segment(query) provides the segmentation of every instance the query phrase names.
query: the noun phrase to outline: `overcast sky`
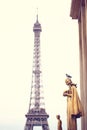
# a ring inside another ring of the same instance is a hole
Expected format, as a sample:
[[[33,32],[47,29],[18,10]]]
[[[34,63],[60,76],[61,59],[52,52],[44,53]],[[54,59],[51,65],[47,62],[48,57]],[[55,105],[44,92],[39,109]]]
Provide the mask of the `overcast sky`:
[[[34,39],[33,26],[36,21],[37,9],[38,7],[38,18],[40,23],[42,27],[41,38],[41,58],[42,72],[43,74],[42,79],[44,88],[45,106],[46,110],[50,117],[48,119],[50,130],[57,129],[57,122],[56,115],[60,113],[63,125],[63,129],[66,130],[66,98],[63,97],[63,91],[67,89],[67,87],[65,84],[65,74],[67,73],[71,75],[74,82],[78,84],[78,91],[80,95],[79,88],[79,53],[78,28],[78,24],[77,20],[72,20],[69,15],[70,11],[71,0],[60,0],[62,1],[54,0],[2,0],[0,3],[0,130],[23,130],[26,121],[25,114],[27,113],[29,106],[30,91],[31,87],[32,75],[33,50],[34,43]],[[80,130],[80,122],[79,124],[79,130]]]

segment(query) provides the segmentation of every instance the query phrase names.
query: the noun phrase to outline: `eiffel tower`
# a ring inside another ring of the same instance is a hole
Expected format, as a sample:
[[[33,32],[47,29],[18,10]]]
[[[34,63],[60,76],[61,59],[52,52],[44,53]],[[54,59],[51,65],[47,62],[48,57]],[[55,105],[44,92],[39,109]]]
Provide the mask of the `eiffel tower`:
[[[42,128],[42,130],[49,130],[49,127],[47,119],[50,116],[46,113],[45,106],[43,92],[43,87],[41,77],[42,74],[40,60],[40,32],[42,31],[41,26],[41,25],[38,20],[38,14],[36,20],[36,21],[33,28],[34,36],[34,47],[33,62],[32,77],[32,83],[31,88],[30,101],[28,113],[25,115],[27,119],[26,122],[24,130],[33,130],[33,127],[37,126],[41,126]]]

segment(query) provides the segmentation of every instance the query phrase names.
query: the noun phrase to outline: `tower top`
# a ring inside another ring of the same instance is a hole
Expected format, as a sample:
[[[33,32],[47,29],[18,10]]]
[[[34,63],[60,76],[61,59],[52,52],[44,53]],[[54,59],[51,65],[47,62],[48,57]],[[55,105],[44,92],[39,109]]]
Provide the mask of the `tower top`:
[[[41,32],[42,30],[41,25],[38,20],[38,14],[37,12],[36,18],[36,22],[34,24],[33,31],[35,32],[39,32],[37,31]]]
[[[37,19],[36,19],[38,23],[38,7],[37,9],[37,16],[36,14]]]

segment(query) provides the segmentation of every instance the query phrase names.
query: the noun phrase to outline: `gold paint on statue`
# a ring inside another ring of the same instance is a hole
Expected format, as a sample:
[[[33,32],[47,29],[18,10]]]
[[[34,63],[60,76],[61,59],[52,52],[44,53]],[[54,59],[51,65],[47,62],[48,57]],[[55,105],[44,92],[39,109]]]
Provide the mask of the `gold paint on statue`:
[[[69,78],[68,77],[65,81],[66,85],[70,86],[68,87],[70,88],[66,91],[64,91],[63,96],[67,96],[67,130],[77,130],[77,118],[81,118],[79,117],[83,116],[83,110],[81,102],[79,96],[77,92],[77,88],[76,84],[72,83],[71,79]]]
[[[56,130],[62,130],[62,122],[60,118],[60,115],[57,115],[56,117],[58,120],[58,128],[57,126],[58,129]]]

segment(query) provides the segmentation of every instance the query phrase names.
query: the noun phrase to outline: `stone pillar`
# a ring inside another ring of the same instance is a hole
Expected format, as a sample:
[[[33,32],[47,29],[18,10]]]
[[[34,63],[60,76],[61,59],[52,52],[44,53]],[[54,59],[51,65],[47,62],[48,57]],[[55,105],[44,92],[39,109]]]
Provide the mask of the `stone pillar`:
[[[83,106],[84,104],[84,93],[83,80],[83,62],[82,49],[82,45],[81,32],[81,22],[79,20],[79,47],[80,61],[80,88],[81,92],[80,90],[81,94],[81,100]],[[83,119],[82,121],[82,124],[84,123]],[[82,89],[82,90],[81,91],[81,89]],[[82,95],[83,95],[83,96],[82,97]],[[83,117],[82,116],[82,118],[83,118]],[[84,125],[82,125],[82,126],[83,126]],[[83,127],[82,128],[83,130]]]
[[[86,29],[87,31],[86,26],[87,26],[86,24],[87,18],[86,14],[87,16],[87,11],[85,10],[87,10],[85,6],[83,4],[81,7],[81,20],[79,22],[79,42],[80,56],[80,82],[81,94],[81,98],[84,110],[84,117],[82,117],[82,130],[87,130],[87,107],[86,109],[87,103],[87,36],[85,35],[87,35],[86,31],[87,33]]]

